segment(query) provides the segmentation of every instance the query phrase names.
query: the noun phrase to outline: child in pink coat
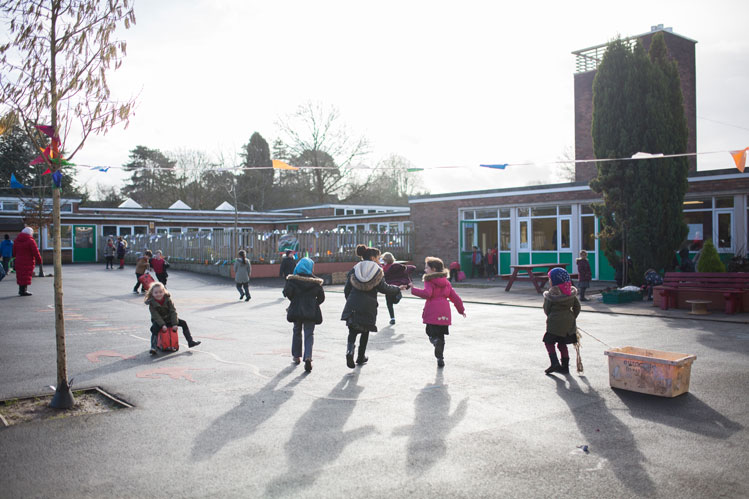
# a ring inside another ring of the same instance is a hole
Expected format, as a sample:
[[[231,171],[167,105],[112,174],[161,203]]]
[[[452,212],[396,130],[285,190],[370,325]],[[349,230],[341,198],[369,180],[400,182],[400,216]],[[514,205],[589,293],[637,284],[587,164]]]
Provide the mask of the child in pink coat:
[[[411,293],[426,300],[422,316],[423,322],[426,326],[426,333],[434,347],[434,354],[437,359],[437,364],[440,368],[445,366],[443,355],[445,343],[445,335],[449,335],[449,327],[451,323],[451,317],[450,302],[452,302],[458,312],[466,318],[465,310],[461,299],[454,290],[447,278],[448,274],[441,259],[434,257],[427,257],[425,261],[424,290],[412,286]],[[401,287],[407,290],[407,285]]]

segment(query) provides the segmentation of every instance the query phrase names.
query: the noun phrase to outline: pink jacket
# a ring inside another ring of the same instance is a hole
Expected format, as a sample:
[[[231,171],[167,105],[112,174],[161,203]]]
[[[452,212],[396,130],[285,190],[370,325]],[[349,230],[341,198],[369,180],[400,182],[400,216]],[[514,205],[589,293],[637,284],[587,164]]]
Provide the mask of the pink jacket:
[[[465,310],[461,299],[454,290],[446,277],[448,272],[437,272],[424,275],[424,289],[413,287],[410,289],[412,294],[427,300],[425,304],[422,316],[424,324],[440,325],[451,326],[451,317],[450,302],[452,302],[459,313],[463,314]]]

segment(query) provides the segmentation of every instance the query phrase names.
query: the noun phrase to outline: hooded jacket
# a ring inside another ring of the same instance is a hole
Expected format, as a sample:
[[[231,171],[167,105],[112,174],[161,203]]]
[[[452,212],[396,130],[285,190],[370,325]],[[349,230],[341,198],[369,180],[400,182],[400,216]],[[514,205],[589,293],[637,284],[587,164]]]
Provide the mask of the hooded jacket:
[[[159,326],[162,327],[166,325],[171,327],[178,325],[178,318],[176,310],[170,296],[164,295],[164,304],[160,304],[154,297],[149,298],[146,302],[149,306],[149,310],[151,315],[151,320]]]
[[[247,283],[250,281],[251,269],[251,264],[249,259],[245,258],[244,262],[239,258],[235,259],[233,264],[233,268],[235,275],[235,283]]]
[[[325,301],[325,294],[322,286],[323,280],[311,274],[289,274],[286,279],[286,283],[282,294],[290,300],[290,304],[287,310],[287,319],[290,322],[305,321],[314,321],[315,324],[321,324],[323,320],[320,305]]]
[[[461,299],[454,290],[446,277],[448,273],[446,271],[424,274],[424,289],[412,287],[411,290],[412,295],[426,299],[422,315],[424,324],[441,325],[447,326],[451,325],[451,315],[450,302],[452,302],[458,312],[462,315],[465,311],[464,306]]]
[[[35,266],[35,264],[41,264],[41,256],[36,242],[31,235],[21,232],[16,238],[12,249],[15,260],[14,266],[16,274],[16,278],[18,286],[27,286],[31,284]]]
[[[105,257],[114,257],[115,251],[114,243],[110,241],[108,241],[104,248],[104,253]]]
[[[546,327],[546,332],[555,336],[564,337],[576,335],[576,319],[580,312],[581,306],[577,296],[577,288],[572,287],[570,295],[564,295],[557,286],[552,286],[550,290],[544,292],[544,311],[547,316]]]
[[[296,263],[296,261],[293,256],[288,256],[288,257],[284,255],[282,258],[279,270],[279,275],[284,277],[288,275],[293,273]]]
[[[363,330],[377,332],[376,321],[378,303],[377,298],[377,292],[390,295],[395,295],[401,290],[397,287],[385,283],[383,269],[376,263],[370,260],[365,260],[360,262],[348,273],[344,291],[346,302],[341,318],[349,325],[354,325]]]
[[[394,263],[383,266],[384,278],[388,284],[399,286],[400,285],[407,285],[411,284],[410,274],[414,271],[416,267],[412,265],[405,265],[398,263]]]
[[[576,262],[578,270],[578,281],[592,281],[592,273],[589,261],[583,258],[577,258]]]

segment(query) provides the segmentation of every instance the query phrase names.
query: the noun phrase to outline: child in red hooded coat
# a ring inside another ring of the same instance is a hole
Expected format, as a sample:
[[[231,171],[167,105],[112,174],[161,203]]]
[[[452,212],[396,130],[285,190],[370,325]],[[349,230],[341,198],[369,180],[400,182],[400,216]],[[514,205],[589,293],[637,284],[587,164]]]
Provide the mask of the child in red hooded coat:
[[[444,367],[444,357],[445,335],[449,335],[449,327],[451,323],[451,315],[450,302],[452,302],[458,312],[466,318],[465,311],[462,300],[453,289],[447,277],[443,261],[435,257],[426,257],[425,262],[424,289],[411,287],[411,294],[426,299],[422,316],[423,322],[426,326],[426,333],[434,347],[434,354],[437,359],[438,368]],[[406,289],[407,285],[401,288]]]

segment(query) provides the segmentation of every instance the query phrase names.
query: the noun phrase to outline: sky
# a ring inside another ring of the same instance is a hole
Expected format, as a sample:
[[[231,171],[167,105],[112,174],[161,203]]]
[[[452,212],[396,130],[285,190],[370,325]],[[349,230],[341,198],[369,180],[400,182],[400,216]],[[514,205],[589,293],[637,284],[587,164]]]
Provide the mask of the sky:
[[[118,166],[127,163],[129,151],[139,144],[166,152],[191,149],[232,157],[256,130],[271,143],[280,134],[275,122],[308,100],[337,108],[350,133],[367,137],[372,152],[360,162],[373,165],[393,153],[407,158],[416,167],[531,162],[536,165],[495,170],[476,168],[419,172],[424,188],[433,193],[508,187],[560,181],[560,167],[548,164],[569,154],[574,144],[573,77],[575,59],[571,51],[607,42],[618,35],[629,36],[649,32],[651,25],[662,24],[696,41],[698,151],[722,151],[749,146],[749,42],[744,25],[749,6],[745,1],[513,2],[380,1],[372,2],[287,0],[283,1],[213,0],[135,0],[136,26],[120,34],[127,42],[127,56],[121,69],[109,76],[113,98],[137,97],[137,106],[127,129],[120,127],[101,137],[91,137],[75,159],[78,164]],[[79,181],[92,190],[97,184],[122,186],[125,177],[122,171],[95,172],[80,170]],[[733,167],[728,154],[699,156],[698,170]]]

